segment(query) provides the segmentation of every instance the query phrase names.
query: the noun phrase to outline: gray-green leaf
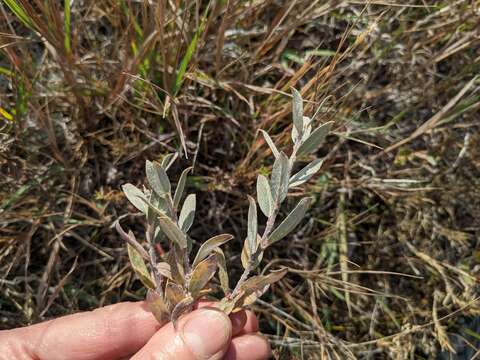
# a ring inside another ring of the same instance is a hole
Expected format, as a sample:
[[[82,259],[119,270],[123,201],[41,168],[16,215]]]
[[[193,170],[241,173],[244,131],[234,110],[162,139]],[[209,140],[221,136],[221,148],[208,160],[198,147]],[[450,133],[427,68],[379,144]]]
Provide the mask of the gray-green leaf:
[[[171,185],[167,174],[164,168],[160,164],[146,160],[146,175],[151,188],[160,196],[164,196],[165,194],[169,194],[171,190]]]
[[[225,243],[234,238],[231,234],[222,234],[213,237],[209,239],[201,245],[193,262],[193,266],[196,266],[199,262],[203,260],[210,255],[211,252]]]
[[[128,200],[140,211],[145,214],[146,214],[148,208],[146,202],[145,204],[146,197],[144,193],[139,189],[133,185],[129,183],[122,185],[122,189]]]
[[[334,122],[327,122],[314,130],[311,134],[300,146],[297,153],[298,156],[309,154],[319,148],[322,144],[325,138],[329,132],[333,123]]]
[[[248,196],[249,204],[248,218],[247,231],[247,239],[250,253],[255,253],[257,246],[257,233],[258,229],[257,214],[257,210],[255,200],[250,196]]]
[[[293,141],[296,142],[298,138],[301,138],[303,133],[303,101],[301,95],[296,89],[292,88],[293,100],[292,107],[293,119],[293,123],[298,137],[297,138],[297,139]]]
[[[177,209],[180,203],[185,187],[188,174],[188,173],[194,168],[191,167],[184,169],[180,177],[175,191],[174,198],[173,200],[175,209]]]
[[[275,161],[273,166],[271,178],[270,183],[271,190],[274,203],[278,204],[282,202],[286,196],[288,189],[290,166],[289,160],[282,151],[279,156]]]
[[[315,174],[319,171],[322,165],[323,161],[323,159],[315,159],[298,172],[291,177],[290,180],[289,187],[293,187],[298,186],[306,182]]]
[[[186,233],[190,228],[193,223],[195,214],[196,204],[196,198],[195,194],[189,194],[185,200],[181,210],[179,218],[178,223],[181,229]]]
[[[178,226],[178,225],[174,223],[171,219],[165,216],[159,216],[159,223],[162,230],[168,238],[179,246],[180,248],[185,249],[187,246],[187,241],[186,236]]]
[[[265,176],[260,174],[257,179],[257,200],[259,204],[261,210],[265,216],[269,217],[273,210],[274,205],[271,191],[270,186],[268,180]]]
[[[271,138],[267,132],[263,130],[260,130],[265,140],[269,146],[275,158],[279,158],[278,157],[280,154],[276,146]]]
[[[280,240],[287,235],[301,222],[305,215],[309,207],[311,202],[311,198],[303,198],[297,205],[283,221],[271,234],[268,239],[268,246]]]
[[[163,168],[166,170],[170,169],[169,168],[173,163],[176,159],[178,155],[178,153],[172,153],[165,155],[162,159],[161,164],[162,168]]]

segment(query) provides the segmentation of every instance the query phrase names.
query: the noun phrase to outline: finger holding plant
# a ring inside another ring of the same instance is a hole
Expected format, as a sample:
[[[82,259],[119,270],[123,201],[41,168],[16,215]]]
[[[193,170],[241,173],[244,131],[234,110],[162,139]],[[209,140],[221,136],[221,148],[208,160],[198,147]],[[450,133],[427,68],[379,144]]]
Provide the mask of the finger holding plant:
[[[146,175],[149,187],[141,190],[131,184],[125,184],[122,188],[129,201],[146,216],[145,238],[147,245],[146,250],[136,239],[132,232],[124,232],[117,220],[116,227],[120,235],[127,243],[129,259],[137,276],[148,289],[147,300],[152,312],[160,323],[170,320],[175,324],[181,315],[192,310],[194,303],[201,298],[214,292],[211,282],[217,271],[220,285],[225,296],[216,304],[219,308],[228,313],[249,305],[266,292],[271,284],[281,279],[286,273],[288,269],[281,269],[265,275],[250,276],[260,265],[265,251],[268,247],[287,236],[303,219],[311,203],[311,198],[302,198],[290,213],[278,225],[277,216],[290,188],[299,186],[305,183],[319,171],[322,165],[322,159],[315,159],[297,172],[293,173],[297,158],[311,154],[320,147],[331,128],[331,122],[323,124],[312,131],[312,119],[303,115],[303,103],[300,93],[293,88],[293,121],[292,134],[293,148],[289,157],[277,148],[267,132],[260,130],[275,158],[270,179],[263,175],[258,175],[256,187],[257,199],[248,196],[249,207],[248,212],[247,232],[241,256],[241,260],[244,270],[235,287],[231,291],[225,257],[220,247],[234,237],[229,234],[220,234],[209,239],[202,244],[191,263],[192,240],[188,233],[193,223],[196,207],[196,198],[194,194],[188,194],[183,201],[189,168],[183,170],[172,197],[172,185],[166,172],[175,159],[174,155],[167,155],[161,163],[146,161]],[[262,235],[258,233],[257,203],[267,220]],[[156,244],[168,245],[168,252],[160,257],[156,251]]]

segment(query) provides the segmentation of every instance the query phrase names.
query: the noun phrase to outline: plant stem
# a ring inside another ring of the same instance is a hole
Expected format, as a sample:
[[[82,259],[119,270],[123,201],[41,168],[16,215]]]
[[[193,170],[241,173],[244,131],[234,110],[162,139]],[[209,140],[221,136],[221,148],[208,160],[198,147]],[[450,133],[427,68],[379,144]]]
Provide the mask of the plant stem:
[[[262,252],[266,249],[268,245],[267,241],[269,236],[273,229],[277,215],[278,215],[280,205],[281,205],[278,199],[275,199],[274,207],[271,214],[268,218],[264,232],[261,238],[260,249]],[[247,265],[239,280],[230,296],[231,298],[235,298],[235,297],[240,290],[240,288],[247,279],[251,272],[255,261],[254,256],[256,256],[258,251],[254,254],[249,254],[249,260]],[[294,145],[289,161],[288,178],[290,178],[293,166],[296,159],[296,154],[301,143],[298,140]]]
[[[162,286],[161,287],[162,280],[162,276],[157,268],[158,259],[156,251],[153,237],[154,233],[154,229],[151,224],[147,224],[146,237],[149,249],[149,258],[150,266],[154,275],[156,286],[156,291],[159,295],[163,295]]]

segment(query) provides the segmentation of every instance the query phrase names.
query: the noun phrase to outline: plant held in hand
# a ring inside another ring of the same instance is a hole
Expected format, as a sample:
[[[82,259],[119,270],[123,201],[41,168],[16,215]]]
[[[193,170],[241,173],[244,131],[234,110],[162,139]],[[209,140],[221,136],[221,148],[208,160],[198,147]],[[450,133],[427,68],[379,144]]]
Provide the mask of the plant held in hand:
[[[261,131],[275,158],[270,179],[263,175],[257,175],[257,201],[249,196],[248,227],[241,258],[244,271],[235,287],[231,291],[224,253],[219,247],[234,238],[230,234],[217,235],[203,242],[191,263],[192,238],[187,234],[193,223],[196,206],[196,198],[194,194],[187,195],[183,201],[187,176],[191,168],[184,169],[173,194],[170,180],[167,174],[167,170],[175,159],[174,155],[167,155],[161,163],[146,161],[146,175],[149,187],[141,190],[131,184],[123,184],[123,191],[130,202],[146,216],[146,226],[145,237],[147,245],[146,249],[138,242],[132,232],[125,232],[117,221],[115,225],[122,238],[126,240],[131,264],[137,276],[148,289],[147,300],[152,312],[161,323],[170,320],[175,324],[179,316],[191,310],[194,303],[200,298],[213,292],[211,281],[218,269],[218,277],[224,296],[216,305],[227,313],[229,313],[253,303],[256,299],[265,293],[271,284],[281,279],[286,273],[288,269],[283,269],[264,275],[249,276],[260,264],[266,249],[289,234],[303,219],[310,205],[311,199],[306,197],[300,200],[287,217],[277,224],[280,207],[287,195],[289,189],[303,184],[319,171],[322,165],[322,159],[315,159],[297,172],[293,173],[294,166],[298,157],[311,154],[322,144],[331,127],[331,122],[322,125],[312,131],[312,119],[303,115],[303,103],[300,93],[293,89],[293,123],[292,132],[293,150],[289,157],[277,149],[271,138],[265,131]],[[261,211],[268,218],[262,235],[258,234],[257,202]],[[168,252],[163,256],[157,255],[156,246],[159,242],[168,246]]]

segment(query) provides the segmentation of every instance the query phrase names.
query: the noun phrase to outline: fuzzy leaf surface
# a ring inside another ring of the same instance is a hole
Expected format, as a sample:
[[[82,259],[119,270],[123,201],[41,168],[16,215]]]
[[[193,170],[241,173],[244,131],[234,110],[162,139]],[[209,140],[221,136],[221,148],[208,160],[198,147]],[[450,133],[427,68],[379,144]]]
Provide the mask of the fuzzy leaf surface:
[[[311,198],[303,198],[297,205],[289,214],[271,234],[268,239],[268,246],[280,240],[287,235],[301,222],[305,215],[309,207],[311,202]]]
[[[260,174],[257,178],[256,191],[257,189],[257,200],[259,204],[261,210],[267,218],[270,216],[272,212],[274,207],[272,195],[270,187],[268,180],[265,176]]]
[[[132,184],[128,183],[122,186],[122,189],[128,200],[140,211],[145,214],[147,213],[148,205],[145,203],[146,199],[145,194],[139,189]]]
[[[196,205],[196,194],[189,194],[185,200],[181,210],[179,218],[178,223],[181,229],[184,233],[188,232],[193,223],[195,215]]]
[[[167,237],[169,239],[175,243],[181,248],[183,249],[187,248],[187,240],[186,236],[175,222],[174,222],[169,218],[165,216],[159,216],[159,223],[162,230]]]
[[[305,155],[310,153],[316,150],[321,146],[330,130],[333,123],[331,122],[327,122],[314,130],[310,135],[300,146],[297,153],[298,156]]]
[[[222,234],[213,237],[209,239],[201,245],[193,262],[193,266],[195,266],[201,261],[208,257],[214,250],[218,248],[222,245],[234,238],[231,234]]]
[[[306,182],[316,174],[320,169],[323,163],[323,159],[315,159],[298,172],[291,177],[289,183],[289,187],[293,187],[298,186],[305,183]]]

